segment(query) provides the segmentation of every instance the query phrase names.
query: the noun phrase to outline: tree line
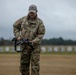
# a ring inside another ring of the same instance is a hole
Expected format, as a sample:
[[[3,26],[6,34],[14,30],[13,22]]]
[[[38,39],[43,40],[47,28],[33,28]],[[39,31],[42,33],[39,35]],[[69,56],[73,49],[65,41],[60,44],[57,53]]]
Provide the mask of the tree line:
[[[61,37],[57,38],[44,39],[42,40],[41,45],[76,45],[76,39],[75,41],[73,40],[67,39],[69,40],[65,40]],[[1,37],[0,40],[0,46],[9,46],[13,45],[13,41],[12,43],[11,39],[9,39],[7,40]]]
[[[41,43],[43,45],[76,45],[76,39],[75,41],[68,39],[69,40],[65,40],[61,37],[57,38],[53,38],[49,39],[43,39]]]

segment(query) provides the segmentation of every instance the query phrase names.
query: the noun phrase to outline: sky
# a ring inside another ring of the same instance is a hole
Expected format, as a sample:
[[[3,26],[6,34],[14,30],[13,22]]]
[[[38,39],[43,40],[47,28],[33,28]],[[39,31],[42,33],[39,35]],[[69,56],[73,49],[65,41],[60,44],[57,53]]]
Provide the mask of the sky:
[[[37,6],[38,10],[38,14],[37,12],[39,18],[43,20],[46,30],[46,32],[44,38],[50,39],[48,38],[55,38],[53,37],[57,38],[61,37],[65,39],[69,39],[76,40],[76,0],[0,0],[0,37],[2,37],[6,39],[8,39],[12,37],[14,37],[13,32],[13,25],[16,20],[28,14],[28,10],[29,6],[33,4]]]

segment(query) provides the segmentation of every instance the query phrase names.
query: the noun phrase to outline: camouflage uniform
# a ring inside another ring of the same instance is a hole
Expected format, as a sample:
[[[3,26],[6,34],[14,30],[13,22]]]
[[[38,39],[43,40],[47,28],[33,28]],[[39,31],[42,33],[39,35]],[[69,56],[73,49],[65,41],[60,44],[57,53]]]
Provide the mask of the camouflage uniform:
[[[29,75],[30,71],[29,67],[30,69],[30,63],[31,65],[31,75],[39,75],[40,65],[39,61],[40,63],[40,44],[43,37],[45,33],[45,27],[42,21],[42,20],[37,17],[36,18],[34,21],[32,21],[27,17],[29,16],[25,16],[21,18],[15,22],[13,26],[14,30],[13,29],[15,37],[17,37],[21,36],[22,37],[27,38],[31,41],[34,41],[34,45],[32,46],[34,46],[34,50],[32,52],[30,48],[30,47],[25,45],[21,45],[21,54],[20,67],[20,71],[22,74],[23,75]],[[26,49],[23,48],[26,46]]]

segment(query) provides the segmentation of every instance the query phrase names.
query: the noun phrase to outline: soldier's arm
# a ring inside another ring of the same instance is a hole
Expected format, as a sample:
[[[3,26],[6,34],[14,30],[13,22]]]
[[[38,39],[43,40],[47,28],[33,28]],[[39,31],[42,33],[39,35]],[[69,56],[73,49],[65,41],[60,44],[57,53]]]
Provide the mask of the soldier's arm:
[[[45,33],[45,27],[42,21],[40,21],[39,27],[37,33],[37,37],[32,41],[37,44],[40,43],[41,43],[41,41]]]
[[[22,18],[20,18],[20,19],[16,21],[13,25],[13,30],[14,36],[17,37],[15,38],[20,37],[20,33],[22,21]]]

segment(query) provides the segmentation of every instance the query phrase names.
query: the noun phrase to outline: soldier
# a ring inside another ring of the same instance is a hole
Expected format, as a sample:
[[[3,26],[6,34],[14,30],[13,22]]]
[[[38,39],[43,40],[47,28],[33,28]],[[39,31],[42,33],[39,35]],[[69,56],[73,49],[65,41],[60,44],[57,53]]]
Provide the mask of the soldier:
[[[39,75],[40,69],[40,62],[39,64],[40,60],[40,44],[43,37],[45,33],[45,27],[41,19],[39,17],[38,19],[37,13],[38,11],[36,6],[35,5],[31,5],[29,6],[28,15],[21,18],[15,22],[13,26],[13,30],[14,34],[18,41],[19,40],[22,38],[28,38],[30,42],[31,42],[34,48],[34,50],[31,50],[30,47],[24,44],[25,45],[21,45],[21,51],[20,66],[20,71],[22,75],[29,75],[31,70],[31,75]],[[31,64],[31,68],[30,66]]]

